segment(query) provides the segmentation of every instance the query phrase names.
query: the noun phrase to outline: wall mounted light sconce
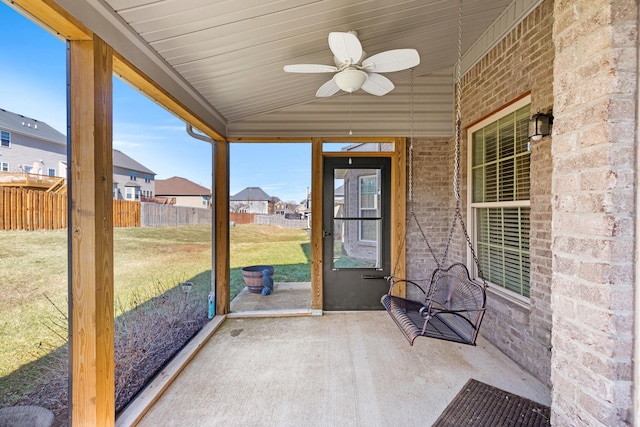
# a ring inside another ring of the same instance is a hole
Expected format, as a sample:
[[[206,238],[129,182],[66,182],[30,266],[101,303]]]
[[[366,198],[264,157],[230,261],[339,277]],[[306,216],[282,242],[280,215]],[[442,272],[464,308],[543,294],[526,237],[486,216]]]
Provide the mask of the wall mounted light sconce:
[[[541,138],[550,134],[550,126],[553,122],[553,117],[552,112],[550,109],[547,114],[538,112],[532,116],[529,122],[529,126],[528,137],[533,140],[536,141],[540,140]]]

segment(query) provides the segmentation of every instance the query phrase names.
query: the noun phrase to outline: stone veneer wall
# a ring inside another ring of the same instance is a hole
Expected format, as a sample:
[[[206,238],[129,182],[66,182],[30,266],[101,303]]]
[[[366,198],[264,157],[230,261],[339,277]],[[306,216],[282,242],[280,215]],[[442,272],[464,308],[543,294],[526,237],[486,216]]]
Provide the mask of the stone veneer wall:
[[[553,36],[555,44],[553,158],[553,287],[552,424],[558,426],[616,426],[633,424],[633,332],[635,195],[637,190],[636,137],[637,125],[636,112],[638,68],[638,2],[634,0],[556,0],[553,13],[555,17]]]

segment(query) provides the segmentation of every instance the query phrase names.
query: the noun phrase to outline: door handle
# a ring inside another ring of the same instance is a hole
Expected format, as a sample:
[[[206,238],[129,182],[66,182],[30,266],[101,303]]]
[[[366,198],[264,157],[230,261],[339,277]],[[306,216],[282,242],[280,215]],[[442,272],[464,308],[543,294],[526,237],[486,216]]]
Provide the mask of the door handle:
[[[370,275],[365,274],[361,275],[362,280],[363,279],[382,279],[386,280],[387,278],[387,276],[383,275]]]
[[[323,237],[328,237],[332,235],[332,234],[333,233],[329,232],[323,230]]]

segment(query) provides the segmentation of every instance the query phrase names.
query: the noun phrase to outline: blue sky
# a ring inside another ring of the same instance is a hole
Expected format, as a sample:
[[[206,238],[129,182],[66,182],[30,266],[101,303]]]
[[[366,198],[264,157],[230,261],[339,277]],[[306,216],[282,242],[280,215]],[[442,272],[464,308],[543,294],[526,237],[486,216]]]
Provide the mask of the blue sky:
[[[61,132],[66,134],[66,43],[0,2],[0,20],[4,34],[0,39],[3,65],[0,69],[0,108],[45,122]],[[113,146],[141,163],[156,173],[156,179],[164,179],[174,176],[181,176],[206,187],[211,187],[211,145],[192,138],[185,132],[185,123],[119,79],[114,78],[114,96],[113,115],[114,123]],[[260,186],[266,193],[286,201],[300,201],[305,198],[306,190],[310,185],[311,167],[311,144],[235,144],[231,144],[230,193],[234,194],[249,186]]]

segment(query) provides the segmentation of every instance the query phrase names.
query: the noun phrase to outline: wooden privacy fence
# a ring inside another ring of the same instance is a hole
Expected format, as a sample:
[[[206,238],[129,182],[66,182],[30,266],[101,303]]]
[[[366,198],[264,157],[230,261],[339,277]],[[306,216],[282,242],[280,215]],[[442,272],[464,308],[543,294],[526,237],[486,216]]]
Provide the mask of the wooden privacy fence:
[[[141,203],[141,227],[148,227],[184,226],[189,225],[212,224],[212,209],[181,206],[146,203]]]
[[[238,224],[252,224],[254,223],[254,219],[257,214],[249,213],[230,212],[229,214],[230,218],[229,217],[230,222],[232,222]]]
[[[140,227],[141,223],[141,203],[139,202],[123,200],[117,200],[113,199],[113,227]]]
[[[63,229],[67,227],[68,220],[67,213],[67,195],[35,190],[12,187],[0,187],[0,230],[23,230],[27,231]],[[113,200],[114,227],[140,227],[140,203],[132,201]]]
[[[66,228],[67,224],[67,199],[66,194],[59,194],[36,190],[25,189],[13,187],[0,187],[0,230],[52,230]]]

